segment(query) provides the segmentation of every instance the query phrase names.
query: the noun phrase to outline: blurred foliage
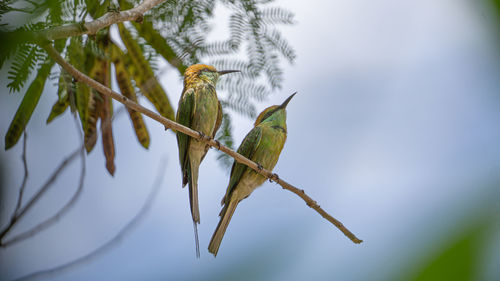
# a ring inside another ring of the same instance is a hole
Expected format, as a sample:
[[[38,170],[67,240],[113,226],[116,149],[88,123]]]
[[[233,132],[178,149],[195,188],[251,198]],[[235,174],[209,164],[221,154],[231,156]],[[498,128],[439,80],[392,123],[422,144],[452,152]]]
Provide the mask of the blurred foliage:
[[[409,280],[420,281],[430,281],[449,280],[462,281],[475,280],[474,276],[477,272],[479,251],[481,250],[480,230],[472,228],[456,241],[452,241],[445,250],[430,259],[428,264],[422,268],[420,273],[415,278]]]
[[[158,59],[163,58],[182,75],[187,66],[201,62],[214,65],[218,69],[239,69],[243,74],[225,78],[220,81],[220,91],[227,91],[227,95],[221,96],[221,102],[225,108],[251,117],[255,116],[254,101],[262,100],[273,91],[280,88],[282,81],[281,61],[285,60],[291,63],[295,60],[295,51],[282,36],[277,26],[293,24],[293,14],[279,7],[269,7],[269,1],[241,0],[182,0],[178,1],[166,1],[155,7],[144,16],[142,23],[130,22],[119,24],[119,38],[110,35],[108,27],[91,36],[86,35],[56,40],[52,43],[73,66],[105,85],[111,87],[111,79],[115,79],[122,94],[134,100],[139,100],[137,93],[147,98],[161,115],[174,120],[174,110],[165,90],[161,86],[156,76]],[[97,125],[99,120],[108,171],[112,174],[114,170],[114,143],[111,124],[112,112],[112,102],[87,86],[75,80],[62,70],[52,73],[54,63],[37,43],[36,35],[42,30],[66,24],[83,28],[83,23],[97,19],[107,13],[130,9],[139,4],[137,0],[51,0],[47,1],[37,0],[16,1],[8,0],[0,3],[0,36],[4,43],[0,47],[0,68],[8,67],[9,92],[20,92],[29,81],[28,89],[5,136],[5,150],[17,143],[39,101],[46,80],[53,79],[58,82],[57,100],[47,118],[47,124],[70,108],[74,114],[78,114],[84,134],[87,152],[93,151],[98,135]],[[209,42],[207,38],[217,5],[223,5],[231,11],[228,38],[222,41]],[[141,116],[129,110],[129,114],[139,142],[144,147],[148,149],[150,138]],[[225,112],[222,129],[217,136],[224,145],[232,146],[230,115]],[[22,26],[12,26],[6,17],[21,15],[25,22]],[[115,43],[119,39],[126,45],[124,51]],[[117,70],[111,78],[111,64]],[[228,159],[221,155],[222,163],[228,164]]]
[[[490,1],[493,6],[494,6],[495,10],[496,13],[500,13],[500,0],[489,0],[489,3]]]
[[[418,256],[410,257],[414,259],[412,265],[404,271],[403,275],[393,280],[424,281],[441,281],[445,280],[464,281],[484,280],[483,272],[484,268],[483,264],[486,260],[486,254],[489,246],[494,242],[491,238],[498,223],[498,216],[489,214],[485,217],[480,215],[464,224],[459,230],[448,231],[445,243],[433,243],[436,247],[420,256],[424,258],[419,261]],[[437,240],[432,242],[438,242]]]

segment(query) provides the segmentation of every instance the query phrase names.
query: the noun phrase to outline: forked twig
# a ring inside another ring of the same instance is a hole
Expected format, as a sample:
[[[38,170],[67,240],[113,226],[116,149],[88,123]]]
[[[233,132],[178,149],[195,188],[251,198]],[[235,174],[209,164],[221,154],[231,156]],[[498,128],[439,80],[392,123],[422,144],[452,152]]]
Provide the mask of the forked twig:
[[[65,214],[69,211],[72,206],[76,203],[80,196],[83,190],[85,174],[86,174],[86,168],[85,147],[83,143],[79,148],[81,160],[81,169],[79,181],[77,189],[69,201],[55,214],[49,218],[26,231],[13,237],[2,243],[2,247],[7,247],[11,245],[31,237],[43,230],[47,228],[56,222]],[[83,136],[79,129],[79,125],[76,120],[77,130],[79,133],[82,140]],[[20,217],[16,217],[17,221],[19,221]]]
[[[70,162],[71,162],[79,155],[80,149],[74,152],[68,157],[64,159],[52,175],[42,187],[25,206],[20,209],[19,210],[16,216],[13,217],[10,222],[0,234],[0,248],[5,246],[1,240],[12,228],[25,214],[25,213],[31,209],[33,205],[37,202],[42,195],[48,191],[55,181],[60,173],[67,167]]]
[[[34,272],[16,279],[17,281],[24,280],[31,280],[37,278],[46,277],[57,274],[89,261],[103,254],[121,241],[125,235],[137,225],[151,207],[161,187],[165,173],[164,172],[166,168],[166,160],[164,157],[159,164],[157,175],[151,190],[143,205],[136,215],[112,238],[102,245],[89,253],[76,259],[53,268]]]
[[[23,180],[20,188],[19,191],[18,199],[15,210],[12,216],[15,217],[21,206],[23,198],[25,188],[29,174],[28,171],[26,153],[27,139],[27,135],[26,130],[24,133],[23,142],[22,161],[23,162],[24,174]]]

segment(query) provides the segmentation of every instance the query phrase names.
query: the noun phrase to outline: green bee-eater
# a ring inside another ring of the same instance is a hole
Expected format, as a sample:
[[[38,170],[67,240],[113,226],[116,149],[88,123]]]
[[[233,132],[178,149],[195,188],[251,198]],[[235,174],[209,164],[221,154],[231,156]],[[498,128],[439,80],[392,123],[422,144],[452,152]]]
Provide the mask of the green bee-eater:
[[[255,162],[265,169],[272,170],[277,162],[287,137],[286,114],[286,106],[295,94],[295,92],[280,105],[275,105],[267,108],[259,114],[255,122],[254,127],[245,137],[237,151],[237,152]],[[221,219],[213,235],[208,248],[210,252],[216,256],[225,232],[232,216],[239,202],[250,195],[254,190],[265,182],[266,178],[245,165],[235,161],[232,166],[230,178],[226,193],[222,201],[223,207],[220,215]]]
[[[184,75],[184,88],[179,102],[176,120],[179,123],[208,136],[214,137],[221,124],[222,114],[222,109],[215,90],[216,84],[220,76],[232,72],[239,72],[235,70],[218,71],[212,66],[201,64],[196,64],[187,68]],[[189,183],[189,194],[191,211],[195,233],[196,251],[199,257],[199,245],[197,231],[197,225],[200,221],[198,201],[198,173],[200,164],[208,150],[209,146],[182,133],[177,133],[177,139],[179,150],[179,157],[183,179],[182,181],[183,187]]]

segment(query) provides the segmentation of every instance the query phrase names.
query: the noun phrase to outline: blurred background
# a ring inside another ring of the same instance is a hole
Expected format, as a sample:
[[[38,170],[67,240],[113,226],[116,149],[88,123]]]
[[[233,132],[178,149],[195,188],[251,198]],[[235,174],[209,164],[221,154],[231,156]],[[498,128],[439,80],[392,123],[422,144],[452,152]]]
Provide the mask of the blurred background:
[[[218,221],[219,205],[228,181],[229,171],[218,164],[214,151],[209,152],[199,172],[201,223],[199,231],[202,256],[196,260],[187,189],[182,189],[174,134],[150,119],[146,120],[152,139],[149,151],[138,146],[127,116],[122,113],[114,122],[117,170],[113,178],[103,168],[104,159],[100,142],[88,157],[84,191],[76,206],[54,226],[23,242],[0,250],[0,280],[11,280],[36,271],[58,266],[88,253],[110,240],[139,210],[149,194],[163,157],[167,164],[160,190],[145,217],[112,248],[82,264],[56,274],[42,276],[41,280],[483,280],[500,280],[500,67],[498,27],[495,6],[482,1],[464,0],[282,1],[274,3],[295,13],[296,24],[283,27],[282,32],[296,50],[297,58],[293,65],[284,64],[283,88],[258,105],[257,111],[281,102],[293,92],[299,91],[288,107],[288,139],[275,170],[282,178],[303,189],[328,212],[341,221],[364,242],[357,246],[293,194],[268,181],[239,205],[224,238],[217,259],[205,251]],[[47,126],[44,121],[57,97],[55,84],[48,83],[27,128],[27,150],[29,177],[25,197],[32,195],[63,158],[78,147],[80,137],[68,112]],[[81,163],[75,160],[46,196],[11,234],[19,233],[58,210],[76,189]],[[23,175],[22,142],[8,151],[0,150],[1,216],[2,226],[8,221]],[[4,135],[23,95],[6,93],[6,68],[1,70],[0,147],[4,147]],[[182,89],[182,79],[174,69],[168,68],[159,76],[175,106]],[[235,143],[239,144],[255,120],[232,113]],[[228,10],[216,9],[211,37],[223,37],[226,32]]]

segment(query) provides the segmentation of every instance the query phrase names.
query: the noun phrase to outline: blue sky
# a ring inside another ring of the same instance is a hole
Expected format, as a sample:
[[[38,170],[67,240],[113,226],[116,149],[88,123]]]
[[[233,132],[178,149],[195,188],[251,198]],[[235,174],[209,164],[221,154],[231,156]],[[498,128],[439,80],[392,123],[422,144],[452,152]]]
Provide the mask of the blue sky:
[[[294,195],[271,183],[266,183],[240,204],[231,222],[216,260],[205,250],[218,220],[219,204],[227,183],[228,173],[215,161],[216,153],[209,153],[200,170],[201,260],[195,258],[187,191],[181,189],[175,137],[153,121],[146,120],[153,141],[147,151],[138,145],[126,115],[119,116],[114,124],[117,169],[114,179],[106,174],[100,144],[88,157],[85,190],[79,202],[57,225],[28,241],[0,251],[0,269],[6,281],[33,271],[58,265],[86,253],[110,239],[138,210],[151,188],[161,157],[165,156],[168,162],[162,189],[144,220],[111,251],[73,270],[54,276],[49,280],[331,280],[333,275],[339,280],[388,280],[425,250],[436,246],[436,237],[442,241],[473,214],[483,212],[500,197],[495,184],[500,174],[500,118],[498,45],[490,27],[495,22],[486,9],[466,1],[410,1],[380,0],[368,1],[282,1],[275,4],[295,12],[297,24],[282,29],[299,56],[294,65],[286,65],[283,88],[258,105],[258,110],[281,102],[293,92],[300,92],[288,106],[288,139],[275,171],[283,178],[303,189],[323,207],[365,241],[361,246],[353,244]],[[54,87],[48,84],[28,127],[28,149],[30,173],[27,195],[31,195],[62,158],[77,146],[78,136],[69,113],[46,126],[45,120],[56,97]],[[21,231],[56,210],[63,198],[69,198],[75,187],[80,162],[75,162],[41,203],[15,231]],[[6,170],[7,196],[14,196],[22,178],[21,148],[20,144],[8,151],[0,151],[0,158]],[[22,95],[4,93],[0,105],[0,129],[4,135]],[[183,85],[177,72],[170,68],[160,78],[175,105]],[[251,128],[252,120],[233,114],[234,118],[234,135],[237,144]],[[500,257],[493,252],[484,267],[483,280],[494,280],[500,273],[493,265]],[[216,20],[213,38],[223,36],[226,22]],[[2,221],[6,220],[5,210],[12,210],[14,202],[2,206]]]

